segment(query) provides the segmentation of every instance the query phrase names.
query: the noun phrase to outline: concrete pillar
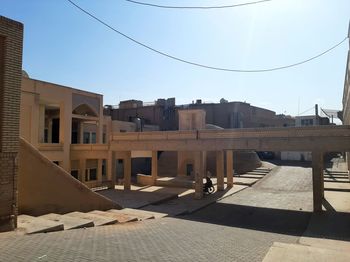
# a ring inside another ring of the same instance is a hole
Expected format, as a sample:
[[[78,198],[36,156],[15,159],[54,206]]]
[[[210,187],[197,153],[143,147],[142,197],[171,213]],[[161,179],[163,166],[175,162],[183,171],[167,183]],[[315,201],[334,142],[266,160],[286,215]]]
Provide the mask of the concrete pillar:
[[[124,160],[124,190],[130,190],[131,188],[131,151],[127,151]]]
[[[194,153],[194,163],[195,183],[195,199],[202,199],[203,197],[203,179],[205,171],[204,167],[205,165],[205,163],[206,153],[202,151],[198,151]]]
[[[156,184],[156,180],[158,176],[158,151],[152,151],[152,163],[151,170],[152,182],[154,186]]]
[[[37,141],[40,143],[44,143],[44,138],[45,120],[45,105],[41,104],[39,104],[39,119],[38,136],[39,136]],[[50,142],[50,140],[47,141]]]
[[[103,161],[102,159],[98,159],[97,162],[97,178],[98,184],[102,184],[102,161]]]
[[[227,186],[228,188],[232,188],[233,186],[233,151],[231,150],[227,150],[226,153],[226,168]]]
[[[116,156],[116,152],[112,151],[111,152],[111,165],[110,163],[111,169],[111,178],[113,189],[116,184],[116,159],[117,161]]]
[[[219,191],[223,191],[224,189],[224,151],[216,151],[216,170],[217,184],[217,188]]]
[[[79,162],[79,180],[84,183],[85,181],[86,164],[86,159],[80,159]]]
[[[59,142],[64,145],[63,146],[63,158],[62,165],[61,167],[67,171],[71,170],[70,169],[70,147],[71,143],[72,123],[72,103],[66,101],[61,103],[60,104],[60,113]]]
[[[96,143],[98,144],[102,144],[103,142],[103,121],[96,121],[97,129],[97,134]],[[102,114],[102,118],[99,119],[103,119],[103,115]]]
[[[313,188],[313,206],[314,212],[318,212],[322,211],[322,203],[324,196],[324,191],[323,170],[323,152],[316,151],[312,151],[312,168]]]
[[[348,175],[350,181],[350,153],[348,152],[346,152],[346,161],[347,163]]]
[[[39,132],[40,120],[40,105],[39,103],[40,99],[40,95],[38,94],[35,95],[34,103],[32,107],[32,118],[30,122],[33,127],[37,126],[39,128],[31,128],[31,136],[30,140],[31,144],[35,147],[37,147],[39,142],[41,143],[40,138]]]
[[[113,167],[112,162],[113,164],[113,152],[110,150],[108,150],[108,156],[106,160],[106,173],[107,179],[108,181],[112,181],[112,177]]]
[[[78,143],[80,144],[83,144],[83,140],[84,128],[84,123],[81,119],[79,122],[79,132],[78,137],[79,135],[78,139]]]

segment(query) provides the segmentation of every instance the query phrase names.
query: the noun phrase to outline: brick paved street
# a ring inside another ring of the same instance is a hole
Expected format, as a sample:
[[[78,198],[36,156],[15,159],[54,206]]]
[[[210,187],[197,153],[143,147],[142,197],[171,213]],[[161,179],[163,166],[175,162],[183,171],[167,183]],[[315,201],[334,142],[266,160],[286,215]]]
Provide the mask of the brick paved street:
[[[310,216],[310,212],[298,211],[300,207],[304,210],[308,210],[312,201],[310,194],[310,169],[305,169],[301,174],[295,175],[295,167],[288,167],[268,176],[253,188],[244,190],[205,208],[191,215],[173,218],[165,218],[119,225],[107,226],[27,236],[22,236],[11,233],[0,234],[0,261],[261,261],[274,241],[295,244],[306,227]],[[279,190],[286,187],[289,182],[292,188],[287,193]],[[294,204],[290,201],[293,195],[298,197]],[[294,210],[282,210],[289,207]],[[252,206],[242,206],[248,204]]]

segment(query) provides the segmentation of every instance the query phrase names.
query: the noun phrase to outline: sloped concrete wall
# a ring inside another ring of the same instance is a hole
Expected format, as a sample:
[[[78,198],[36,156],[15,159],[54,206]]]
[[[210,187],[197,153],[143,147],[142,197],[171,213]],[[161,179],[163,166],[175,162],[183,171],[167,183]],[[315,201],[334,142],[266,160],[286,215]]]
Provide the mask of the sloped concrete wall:
[[[20,141],[19,164],[18,191],[19,213],[24,214],[32,215],[36,216],[52,212],[62,214],[69,212],[76,211],[86,212],[94,210],[106,210],[114,208],[121,209],[119,205],[104,197],[92,191],[87,187],[64,170],[52,162],[44,156],[28,142],[21,138]]]

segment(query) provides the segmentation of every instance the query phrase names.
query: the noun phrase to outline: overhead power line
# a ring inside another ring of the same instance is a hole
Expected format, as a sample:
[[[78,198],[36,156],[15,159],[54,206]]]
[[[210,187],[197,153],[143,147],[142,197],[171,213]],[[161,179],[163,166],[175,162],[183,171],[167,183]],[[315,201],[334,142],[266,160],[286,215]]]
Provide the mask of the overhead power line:
[[[162,5],[145,2],[138,1],[132,0],[124,0],[126,1],[135,4],[152,7],[170,9],[217,9],[232,8],[237,7],[250,5],[262,3],[271,1],[273,0],[262,0],[250,2],[243,3],[237,4],[228,5],[210,6],[180,6]]]
[[[315,108],[315,106],[312,106],[312,107],[298,114],[298,116],[302,115],[306,113]]]
[[[87,15],[108,28],[118,34],[137,44],[158,54],[177,61],[191,65],[203,68],[215,70],[220,71],[234,72],[241,73],[257,73],[275,71],[295,67],[300,65],[311,61],[322,56],[331,51],[340,45],[345,42],[348,36],[333,46],[328,49],[317,55],[302,61],[296,63],[283,66],[269,68],[261,69],[240,69],[220,67],[212,66],[199,63],[177,57],[172,55],[156,49],[137,40],[121,32],[89,12],[84,9],[75,3],[71,0],[66,0],[74,6]]]

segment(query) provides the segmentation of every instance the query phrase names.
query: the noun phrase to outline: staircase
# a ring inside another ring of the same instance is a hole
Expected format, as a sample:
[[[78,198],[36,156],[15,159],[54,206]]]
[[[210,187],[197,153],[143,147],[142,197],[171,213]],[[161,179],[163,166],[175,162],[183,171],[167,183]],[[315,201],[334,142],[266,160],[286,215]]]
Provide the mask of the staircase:
[[[18,230],[23,232],[26,234],[45,233],[58,231],[92,227],[117,224],[123,224],[138,221],[163,217],[165,214],[134,209],[127,208],[119,210],[115,209],[104,211],[96,210],[84,213],[85,212],[73,212],[61,215],[59,214],[52,213],[36,217],[27,215],[18,215]]]

